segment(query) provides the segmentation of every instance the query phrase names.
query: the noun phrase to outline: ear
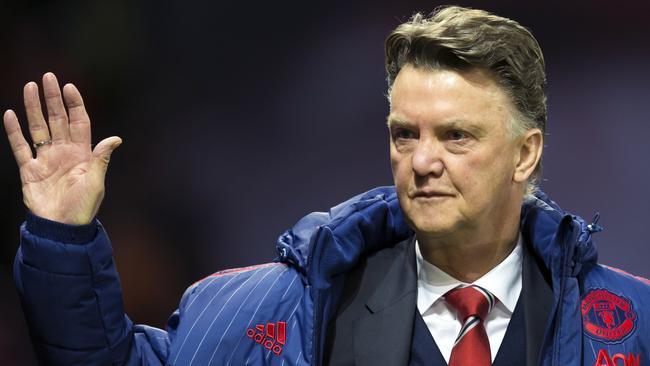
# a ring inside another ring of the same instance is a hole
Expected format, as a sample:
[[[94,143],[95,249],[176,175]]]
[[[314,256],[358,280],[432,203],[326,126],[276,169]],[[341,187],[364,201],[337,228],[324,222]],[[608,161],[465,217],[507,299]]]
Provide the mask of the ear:
[[[543,135],[539,129],[530,129],[519,139],[519,153],[516,157],[513,180],[518,183],[525,183],[533,173],[541,158],[543,147]]]

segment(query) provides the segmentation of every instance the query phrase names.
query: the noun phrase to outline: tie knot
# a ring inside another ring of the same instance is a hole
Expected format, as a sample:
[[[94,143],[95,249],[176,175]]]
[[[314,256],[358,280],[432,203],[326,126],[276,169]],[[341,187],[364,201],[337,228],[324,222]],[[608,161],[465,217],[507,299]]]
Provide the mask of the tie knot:
[[[446,293],[445,299],[458,313],[462,319],[463,323],[469,316],[476,316],[482,320],[484,320],[487,315],[491,310],[497,300],[495,296],[485,289],[476,285],[472,285],[465,287],[460,287],[453,289]]]

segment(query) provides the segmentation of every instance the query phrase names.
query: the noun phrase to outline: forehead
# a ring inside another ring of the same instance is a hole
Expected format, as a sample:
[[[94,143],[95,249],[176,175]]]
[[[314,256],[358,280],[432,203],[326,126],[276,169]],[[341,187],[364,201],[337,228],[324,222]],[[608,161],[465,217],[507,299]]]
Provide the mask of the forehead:
[[[431,123],[461,121],[469,121],[491,125],[494,127],[501,126],[505,127],[505,123],[509,118],[512,105],[508,97],[490,74],[480,69],[475,69],[461,72],[443,69],[428,70],[407,65],[399,73],[393,85],[390,95],[390,111],[389,122],[391,119],[413,123]]]

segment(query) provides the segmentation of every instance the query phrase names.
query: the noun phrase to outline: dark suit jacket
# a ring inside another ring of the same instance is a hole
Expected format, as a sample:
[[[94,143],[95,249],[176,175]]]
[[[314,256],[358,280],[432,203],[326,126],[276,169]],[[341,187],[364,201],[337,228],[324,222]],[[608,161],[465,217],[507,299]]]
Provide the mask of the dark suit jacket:
[[[335,317],[329,323],[324,356],[325,365],[393,366],[408,365],[410,356],[412,335],[417,296],[417,281],[414,242],[416,238],[412,237],[391,247],[378,251],[362,260],[347,277],[339,307]],[[526,366],[536,365],[553,297],[546,268],[524,244],[521,300],[519,304],[523,307],[525,323]]]

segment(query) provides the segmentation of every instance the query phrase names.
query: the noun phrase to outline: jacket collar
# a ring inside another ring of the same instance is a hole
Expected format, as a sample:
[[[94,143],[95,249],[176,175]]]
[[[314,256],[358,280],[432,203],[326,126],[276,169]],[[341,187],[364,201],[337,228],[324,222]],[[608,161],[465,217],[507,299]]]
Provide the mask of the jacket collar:
[[[603,229],[595,223],[588,224],[580,217],[564,211],[543,192],[538,192],[535,197],[527,200],[522,207],[520,228],[525,240],[532,244],[534,253],[543,261],[545,266],[556,276],[563,275],[577,277],[584,265],[597,262],[597,253],[596,248],[591,238],[592,234]],[[559,258],[566,258],[565,269]]]
[[[414,234],[405,221],[398,202],[394,187],[388,186],[374,189],[356,196],[332,208],[327,212],[318,212],[307,215],[295,225],[280,236],[275,247],[279,257],[275,260],[291,263],[315,285],[327,287],[330,280],[338,275],[351,269],[363,255],[396,244]],[[547,268],[552,272],[562,272],[558,260],[563,252],[569,253],[568,275],[577,276],[584,264],[597,262],[597,251],[591,239],[592,233],[602,230],[596,223],[588,224],[581,218],[565,212],[543,192],[538,192],[534,197],[525,201],[522,207],[520,228],[525,240],[533,244],[534,253],[541,258]],[[562,243],[568,243],[571,247],[563,247]]]
[[[281,235],[276,245],[276,250],[279,256],[276,260],[291,263],[306,276],[310,284],[319,288],[328,288],[331,280],[338,275],[346,272],[353,268],[364,254],[391,246],[413,235],[412,231],[405,222],[393,187],[379,187],[354,197],[334,207],[327,213],[313,213],[304,217],[292,228]]]

